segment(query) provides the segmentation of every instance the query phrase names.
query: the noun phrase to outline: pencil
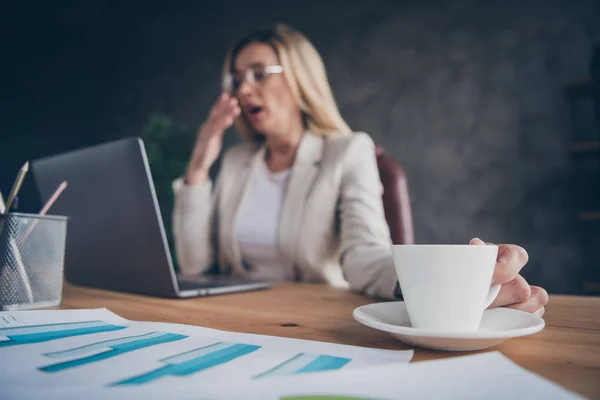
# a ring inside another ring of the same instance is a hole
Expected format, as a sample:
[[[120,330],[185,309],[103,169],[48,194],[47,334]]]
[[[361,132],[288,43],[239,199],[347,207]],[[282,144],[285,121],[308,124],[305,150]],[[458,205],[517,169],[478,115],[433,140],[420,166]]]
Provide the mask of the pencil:
[[[53,204],[55,203],[58,198],[64,190],[67,187],[68,183],[67,181],[63,181],[58,187],[43,207],[40,212],[40,215],[45,215]]]
[[[69,183],[67,181],[63,181],[58,187],[53,194],[48,200],[39,213],[41,216],[45,215],[65,189]],[[26,240],[39,221],[39,219],[36,219],[26,233],[22,237],[19,242],[21,246]]]
[[[5,212],[10,212],[13,202],[19,191],[26,174],[27,174],[29,167],[29,162],[27,161],[20,170],[7,200],[5,208]]]

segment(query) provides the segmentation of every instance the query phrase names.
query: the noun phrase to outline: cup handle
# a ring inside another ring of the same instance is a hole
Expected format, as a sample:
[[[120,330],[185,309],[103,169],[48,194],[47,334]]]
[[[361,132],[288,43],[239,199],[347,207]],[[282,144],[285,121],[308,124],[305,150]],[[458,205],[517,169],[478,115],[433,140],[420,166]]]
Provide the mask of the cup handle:
[[[501,286],[500,284],[495,284],[490,287],[490,289],[486,300],[486,304],[484,308],[485,309],[486,309],[491,305],[498,295],[500,290]]]

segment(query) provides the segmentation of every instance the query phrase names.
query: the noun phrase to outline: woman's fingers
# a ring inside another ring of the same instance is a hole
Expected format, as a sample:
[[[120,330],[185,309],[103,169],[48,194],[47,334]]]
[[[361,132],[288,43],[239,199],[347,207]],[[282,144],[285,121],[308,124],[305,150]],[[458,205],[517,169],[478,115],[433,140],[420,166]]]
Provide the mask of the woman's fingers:
[[[499,294],[489,308],[499,307],[503,306],[535,314],[541,316],[544,314],[546,305],[548,301],[548,294],[543,288],[536,286],[530,286],[524,278],[519,274],[521,270],[528,262],[528,255],[525,249],[519,246],[510,244],[502,244],[498,246],[498,256],[493,277],[494,283],[502,284]],[[473,245],[484,245],[485,243],[477,238],[473,238],[469,243]]]
[[[228,108],[226,112],[226,127],[228,127],[233,124],[234,119],[237,117],[241,114],[241,108],[240,108],[236,99],[232,99],[234,100],[230,103]]]
[[[480,239],[478,238],[472,238],[470,242],[471,245],[485,245],[486,243]]]
[[[517,277],[511,281],[502,285],[499,294],[489,308],[505,306],[528,301],[531,296],[531,288],[524,278],[520,275],[517,275]]]
[[[517,245],[509,244],[498,244],[498,254],[493,277],[494,283],[504,284],[512,281],[519,273],[528,261],[528,255],[525,249]],[[470,245],[486,245],[483,241],[477,238],[475,238],[470,241]]]
[[[538,315],[536,316],[542,317],[544,315],[545,311],[545,307],[542,307],[540,308],[532,314]]]
[[[222,93],[212,106],[209,112],[209,119],[213,119],[223,112],[222,111],[222,110],[224,106],[228,103],[230,99],[227,93]]]
[[[528,254],[522,247],[510,244],[502,244],[498,246],[498,258],[493,277],[495,283],[504,284],[512,281],[519,273],[528,261]]]
[[[234,119],[241,113],[237,98],[229,96],[227,93],[223,93],[214,103],[209,112],[208,117],[199,128],[197,137],[192,154],[192,158],[188,167],[187,178],[190,183],[205,181],[207,176],[206,172],[214,162],[220,153],[222,145],[222,137],[226,129],[233,124]]]
[[[545,311],[544,307],[548,301],[548,295],[545,289],[538,286],[530,286],[522,276],[518,275],[514,280],[506,284],[502,285],[501,289],[497,297],[489,308],[499,307],[503,307],[511,308],[531,313],[534,313],[541,316]]]
[[[507,307],[531,313],[538,313],[543,315],[544,307],[548,301],[548,295],[546,291],[542,288],[537,286],[531,286],[531,295],[527,301],[520,303],[509,305]]]
[[[238,102],[236,98],[232,98],[225,94],[225,95],[218,100],[210,116],[211,126],[213,126],[216,131],[220,131],[225,129],[232,125],[235,118],[240,115],[241,111]]]

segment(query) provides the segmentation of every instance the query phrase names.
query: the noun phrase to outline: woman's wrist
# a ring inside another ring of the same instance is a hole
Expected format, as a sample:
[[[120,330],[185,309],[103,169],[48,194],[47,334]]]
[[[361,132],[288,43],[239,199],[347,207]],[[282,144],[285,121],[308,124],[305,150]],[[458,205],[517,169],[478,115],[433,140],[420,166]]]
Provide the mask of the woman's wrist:
[[[187,172],[184,178],[184,183],[187,185],[194,185],[201,184],[207,182],[209,177],[208,170],[202,169],[198,170],[195,170]]]

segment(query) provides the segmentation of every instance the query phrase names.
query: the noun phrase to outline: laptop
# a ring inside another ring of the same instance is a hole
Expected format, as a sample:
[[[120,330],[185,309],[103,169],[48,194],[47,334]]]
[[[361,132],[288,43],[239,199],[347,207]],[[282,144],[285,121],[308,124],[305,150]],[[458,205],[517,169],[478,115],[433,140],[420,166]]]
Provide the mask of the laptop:
[[[35,182],[43,203],[47,201],[62,181],[68,181],[68,186],[51,208],[51,214],[69,216],[65,261],[65,279],[69,282],[83,286],[168,298],[184,298],[249,291],[269,288],[271,283],[264,281],[241,280],[223,276],[203,276],[183,278],[176,273],[159,206],[143,141],[138,137],[131,137],[31,161],[31,168]]]

